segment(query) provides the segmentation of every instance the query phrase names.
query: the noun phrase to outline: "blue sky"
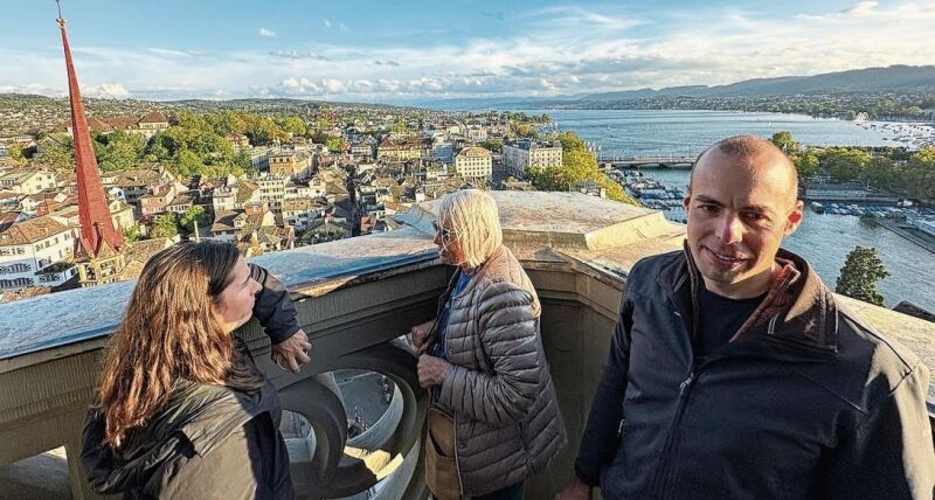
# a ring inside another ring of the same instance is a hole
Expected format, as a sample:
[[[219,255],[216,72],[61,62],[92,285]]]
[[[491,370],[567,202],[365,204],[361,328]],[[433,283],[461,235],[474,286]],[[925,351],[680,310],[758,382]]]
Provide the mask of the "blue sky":
[[[930,40],[935,20],[935,0],[733,2],[721,0],[562,3],[547,1],[306,1],[64,0],[63,11],[84,95],[165,99],[281,96],[345,101],[396,102],[464,97],[548,96],[696,84],[723,84],[750,78],[811,74],[892,64],[935,65],[935,44]],[[67,90],[53,0],[4,0],[0,6],[5,21],[0,44],[0,91],[61,95]]]

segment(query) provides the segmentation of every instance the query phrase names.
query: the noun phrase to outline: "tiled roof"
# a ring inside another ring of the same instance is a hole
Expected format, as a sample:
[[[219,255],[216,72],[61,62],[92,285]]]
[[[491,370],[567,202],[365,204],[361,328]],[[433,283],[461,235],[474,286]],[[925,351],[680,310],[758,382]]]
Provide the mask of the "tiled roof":
[[[254,192],[258,189],[257,185],[251,182],[247,181],[240,181],[236,198],[236,203],[244,203],[251,199]]]
[[[288,199],[283,201],[282,206],[282,210],[286,211],[307,210],[313,207],[313,202],[309,199],[302,198],[298,199]]]
[[[138,125],[139,120],[135,117],[127,117],[114,117],[105,119],[114,129],[119,130],[134,130],[139,128]]]
[[[235,211],[221,211],[216,214],[214,222],[211,227],[211,232],[234,230],[234,220],[243,212]]]
[[[20,216],[20,212],[0,212],[0,233],[1,233],[14,224]]]
[[[94,131],[107,132],[113,131],[114,127],[107,122],[98,118],[94,117],[87,118],[88,125],[90,130]],[[69,121],[68,125],[70,128],[71,124]]]
[[[126,261],[128,264],[134,261],[144,264],[156,253],[172,245],[173,241],[171,238],[156,238],[149,240],[142,240],[135,242],[128,246],[126,253]]]
[[[39,217],[14,224],[5,231],[0,234],[0,246],[24,245],[33,243],[70,230],[67,226],[49,217]]]
[[[151,184],[160,182],[162,180],[159,172],[151,169],[135,169],[117,173],[117,179],[114,184],[121,187],[136,186],[145,186]]]
[[[457,157],[491,157],[490,153],[487,149],[480,147],[472,146],[463,148],[458,154]]]
[[[194,201],[192,197],[185,195],[180,195],[173,199],[168,205],[176,206],[179,205],[191,205]]]
[[[139,121],[139,123],[168,123],[168,120],[164,114],[160,112],[150,112],[143,116]]]

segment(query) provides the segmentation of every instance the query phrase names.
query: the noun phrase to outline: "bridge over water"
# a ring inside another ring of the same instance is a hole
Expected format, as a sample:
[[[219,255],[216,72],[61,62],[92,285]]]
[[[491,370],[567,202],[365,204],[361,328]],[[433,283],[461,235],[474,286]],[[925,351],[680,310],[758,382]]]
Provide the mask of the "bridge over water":
[[[598,158],[598,163],[605,168],[677,168],[688,169],[692,167],[697,155],[675,154],[653,154],[655,155],[635,156],[615,156],[603,155]]]

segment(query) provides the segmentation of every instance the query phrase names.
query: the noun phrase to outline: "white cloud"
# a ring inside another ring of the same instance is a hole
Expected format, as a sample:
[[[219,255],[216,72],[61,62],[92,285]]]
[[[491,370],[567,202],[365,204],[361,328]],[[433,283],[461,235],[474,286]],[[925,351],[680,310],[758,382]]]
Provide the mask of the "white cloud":
[[[285,58],[294,59],[308,59],[322,61],[329,61],[329,58],[313,52],[301,52],[293,50],[291,51],[283,51],[273,51],[269,52],[269,55]]]
[[[32,82],[34,83],[18,84],[0,84],[0,93],[36,94],[57,97],[62,97],[67,96],[67,89],[55,88],[42,84]]]
[[[338,93],[342,92],[345,88],[345,84],[341,81],[337,79],[331,78],[326,78],[321,81],[322,87],[327,91],[331,93]]]
[[[146,49],[146,50],[158,55],[161,55],[171,57],[189,57],[192,55],[190,53],[183,51],[151,47]]]
[[[104,83],[102,84],[89,86],[82,90],[83,95],[90,97],[111,98],[117,98],[117,99],[130,97],[130,92],[122,85],[118,83]]]
[[[315,94],[320,94],[322,91],[322,87],[314,83],[307,78],[303,77],[299,78],[295,77],[288,77],[280,83],[280,86],[285,93],[294,95]]]
[[[327,18],[323,20],[323,23],[324,27],[330,29],[332,25],[331,21]]]
[[[259,31],[259,36],[265,38],[273,38],[277,36],[276,32],[273,31],[265,28],[261,27]]]
[[[872,1],[862,1],[842,11],[843,14],[848,15],[861,16],[865,16],[873,14],[874,9],[879,5],[879,2],[870,0]]]
[[[73,46],[74,59],[86,93],[177,98],[211,95],[220,89],[226,97],[289,95],[352,100],[379,100],[434,96],[551,95],[692,84],[723,84],[750,78],[811,74],[863,67],[903,64],[935,64],[935,44],[925,44],[935,20],[935,1],[912,3],[858,3],[845,11],[833,10],[814,16],[766,16],[738,9],[711,8],[650,14],[628,12],[625,7],[554,7],[526,14],[508,33],[473,37],[464,42],[434,42],[406,45],[381,42],[375,46],[308,42],[271,50],[206,51],[197,46],[185,51],[157,48]],[[0,48],[0,91],[28,91],[60,95],[66,90],[60,49],[52,47],[34,53]]]

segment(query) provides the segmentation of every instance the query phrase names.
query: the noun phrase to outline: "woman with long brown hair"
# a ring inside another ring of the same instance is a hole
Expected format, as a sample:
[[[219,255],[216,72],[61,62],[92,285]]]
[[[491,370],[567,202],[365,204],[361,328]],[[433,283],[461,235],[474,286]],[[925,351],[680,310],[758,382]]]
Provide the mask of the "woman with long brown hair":
[[[248,266],[235,247],[225,242],[180,243],[158,253],[147,262],[130,298],[125,319],[111,339],[105,357],[97,403],[90,413],[83,437],[81,461],[95,490],[102,493],[123,493],[125,498],[294,498],[286,447],[278,429],[282,410],[274,388],[255,365],[248,353],[238,347],[232,332],[253,317],[255,302],[263,300],[264,287],[255,279],[256,269]]]

